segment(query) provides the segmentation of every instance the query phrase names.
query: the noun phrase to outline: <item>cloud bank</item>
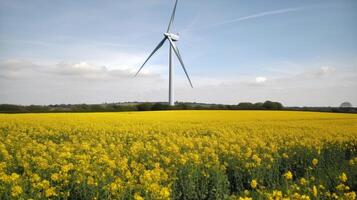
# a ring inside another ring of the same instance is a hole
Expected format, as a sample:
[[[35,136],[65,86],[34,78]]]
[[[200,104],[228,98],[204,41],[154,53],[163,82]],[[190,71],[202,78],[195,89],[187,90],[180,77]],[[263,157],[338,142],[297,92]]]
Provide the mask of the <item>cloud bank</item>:
[[[139,77],[134,78],[135,70],[127,69],[109,69],[105,66],[95,65],[85,62],[60,62],[53,64],[40,64],[26,60],[2,60],[0,64],[0,103],[27,104],[94,103],[129,101],[167,101],[168,85],[167,79],[158,74],[147,71]],[[341,102],[349,101],[353,104],[357,105],[357,94],[353,91],[357,90],[357,75],[356,71],[345,72],[339,71],[334,67],[324,65],[319,67],[309,67],[303,70],[285,75],[276,76],[270,75],[262,75],[235,76],[228,78],[192,77],[195,82],[195,89],[190,89],[184,76],[175,76],[175,95],[178,101],[191,101],[213,103],[223,103],[234,104],[245,101],[257,102],[269,99],[282,102],[286,105],[293,106],[338,106]]]
[[[30,61],[22,60],[8,60],[0,62],[0,103],[29,104],[49,104],[72,103],[95,103],[125,101],[132,101],[140,99],[152,90],[162,88],[164,80],[157,74],[146,71],[136,78],[134,76],[134,71],[129,69],[109,69],[104,66],[98,66],[85,62],[60,62],[52,65],[44,64],[38,64]],[[149,86],[157,86],[153,89]]]

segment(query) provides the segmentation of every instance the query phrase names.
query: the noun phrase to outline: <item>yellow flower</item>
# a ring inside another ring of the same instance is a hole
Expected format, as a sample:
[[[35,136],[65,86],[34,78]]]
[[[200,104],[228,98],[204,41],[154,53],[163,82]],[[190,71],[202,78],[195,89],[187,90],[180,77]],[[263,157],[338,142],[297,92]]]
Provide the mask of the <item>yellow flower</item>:
[[[110,184],[110,189],[112,192],[116,192],[118,189],[119,188],[117,184],[113,182],[113,183]]]
[[[253,189],[255,189],[256,188],[258,183],[257,182],[255,179],[253,179],[250,184]]]
[[[273,193],[271,195],[272,199],[282,199],[283,195],[283,193],[281,191],[277,190],[273,190]]]
[[[45,190],[45,196],[48,197],[56,196],[57,195],[56,191],[54,187],[51,187]]]
[[[318,199],[356,199],[356,192],[346,184],[354,177],[347,171],[341,171],[333,177],[338,183],[324,189],[318,184],[327,184],[321,176],[311,177],[316,174],[309,171],[328,164],[333,168],[340,164],[342,169],[348,169],[348,161],[353,168],[357,163],[357,157],[352,158],[343,163],[330,163],[331,153],[338,149],[345,151],[354,151],[355,128],[354,123],[357,116],[341,114],[308,113],[304,112],[208,111],[168,111],[170,112],[122,113],[53,114],[0,115],[0,158],[0,192],[6,193],[8,199],[34,198],[55,199],[68,199],[76,192],[87,194],[88,199],[98,198],[108,194],[113,199],[120,199],[130,195],[131,199],[141,200],[147,199],[167,200],[174,196],[180,197],[180,192],[197,188],[196,192],[205,193],[212,184],[221,184],[221,176],[237,175],[246,170],[249,177],[245,182],[248,186],[244,191],[232,196],[224,190],[215,191],[232,200],[245,199]],[[325,153],[328,160],[322,159],[317,154],[307,159],[307,176],[297,176],[295,167],[283,169],[278,178],[285,180],[274,188],[264,187],[262,180],[269,180],[269,175],[258,172],[272,169],[283,161],[285,166],[295,166],[303,153],[320,151]],[[180,190],[170,190],[177,185]]]
[[[317,198],[318,192],[318,191],[315,185],[313,187],[313,196]]]
[[[301,178],[300,181],[301,186],[302,185],[306,185],[307,184],[307,180],[305,178]]]
[[[51,175],[51,180],[56,181],[60,180],[58,179],[60,178],[58,173],[55,173]]]
[[[325,188],[321,183],[319,186],[320,189],[324,190]]]
[[[249,190],[244,190],[244,195],[248,196],[250,194]]]
[[[65,174],[66,173],[72,169],[73,168],[73,164],[72,163],[62,166],[62,170]]]
[[[13,180],[13,182],[19,179],[20,175],[19,175],[16,173],[12,173],[10,178],[12,182]]]
[[[293,174],[289,171],[287,172],[283,175],[286,180],[291,180],[293,178]]]
[[[355,164],[354,160],[352,158],[349,162],[349,165],[352,166]]]
[[[87,180],[87,184],[90,185],[95,185],[95,181],[93,177],[89,176]]]
[[[339,199],[339,196],[335,193],[333,193],[332,196],[333,199]]]
[[[339,177],[340,181],[342,182],[346,182],[348,179],[346,174],[344,173],[342,173]]]
[[[341,183],[337,185],[336,188],[336,189],[340,191],[344,191],[346,188],[345,184]]]
[[[317,166],[318,162],[318,159],[314,158],[312,161],[313,166]]]
[[[252,158],[257,164],[258,165],[262,164],[261,163],[261,158],[258,157],[260,156],[254,155],[253,154]]]
[[[301,195],[298,193],[294,193],[292,197],[292,199],[297,200],[310,200],[310,197],[306,195]],[[289,198],[277,198],[280,200],[281,199],[285,199],[283,200],[287,199],[291,199]]]
[[[289,158],[289,155],[287,153],[284,153],[282,154],[283,158],[287,158],[285,159]]]
[[[140,194],[136,193],[134,195],[134,200],[144,200],[144,199]]]
[[[353,190],[353,192],[345,193],[344,196],[346,200],[356,200],[356,194]]]
[[[21,187],[17,185],[13,187],[12,186],[11,195],[11,196],[16,197],[20,195],[23,191]]]
[[[310,179],[311,181],[315,181],[317,179],[313,176],[311,176]]]
[[[31,180],[33,182],[39,182],[41,179],[41,177],[37,174],[33,174]]]
[[[248,197],[239,197],[239,200],[252,200],[252,198]]]
[[[165,199],[169,199],[170,195],[170,191],[169,188],[165,187],[163,188],[162,188],[160,192],[160,196]]]

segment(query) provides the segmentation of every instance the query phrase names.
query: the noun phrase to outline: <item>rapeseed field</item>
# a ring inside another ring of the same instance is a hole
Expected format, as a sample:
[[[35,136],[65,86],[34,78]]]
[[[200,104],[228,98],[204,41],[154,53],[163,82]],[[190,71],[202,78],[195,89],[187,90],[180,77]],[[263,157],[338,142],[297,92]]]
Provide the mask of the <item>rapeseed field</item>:
[[[158,200],[173,199],[196,200],[225,199],[229,200],[260,199],[356,199],[357,181],[357,115],[324,113],[300,112],[240,111],[166,111],[160,112],[41,114],[30,114],[0,115],[0,199],[113,199]]]

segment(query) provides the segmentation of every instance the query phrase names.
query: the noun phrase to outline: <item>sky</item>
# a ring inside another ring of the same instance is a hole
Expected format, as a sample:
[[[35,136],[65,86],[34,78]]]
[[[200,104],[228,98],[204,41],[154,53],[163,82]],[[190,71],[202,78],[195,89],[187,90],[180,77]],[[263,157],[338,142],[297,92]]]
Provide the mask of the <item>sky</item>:
[[[179,33],[180,39],[177,44],[195,88],[191,88],[178,61],[174,59],[175,69],[175,101],[234,104],[241,102],[261,102],[267,100],[278,101],[287,106],[338,106],[343,102],[347,101],[357,106],[357,0],[297,0],[293,1],[279,0],[179,0],[172,32]],[[138,101],[148,101],[163,102],[168,100],[168,55],[169,47],[167,43],[151,59],[138,77],[133,76],[162,38],[167,28],[175,0],[74,0],[34,0],[30,1],[18,0],[0,0],[0,103],[31,105],[117,102]]]

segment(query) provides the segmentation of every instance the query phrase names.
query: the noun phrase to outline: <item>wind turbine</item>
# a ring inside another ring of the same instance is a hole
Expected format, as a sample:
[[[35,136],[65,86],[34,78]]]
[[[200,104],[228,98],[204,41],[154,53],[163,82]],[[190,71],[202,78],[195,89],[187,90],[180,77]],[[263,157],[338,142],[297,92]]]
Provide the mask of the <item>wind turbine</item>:
[[[193,86],[181,56],[179,50],[176,45],[175,43],[179,40],[179,38],[178,34],[171,33],[170,30],[174,21],[178,0],[176,0],[169,24],[167,30],[164,34],[164,38],[161,41],[156,47],[143,64],[138,71],[135,76],[137,76],[145,65],[154,54],[162,47],[164,43],[168,40],[170,45],[169,48],[169,105],[173,106],[175,105],[174,98],[174,82],[173,77],[174,73],[173,64],[173,52],[174,52],[178,59],[182,67],[191,86],[193,89]]]

